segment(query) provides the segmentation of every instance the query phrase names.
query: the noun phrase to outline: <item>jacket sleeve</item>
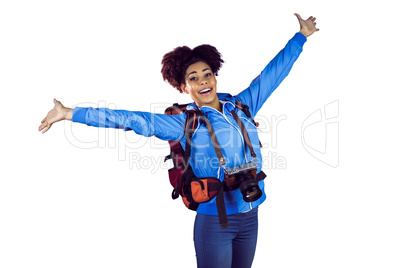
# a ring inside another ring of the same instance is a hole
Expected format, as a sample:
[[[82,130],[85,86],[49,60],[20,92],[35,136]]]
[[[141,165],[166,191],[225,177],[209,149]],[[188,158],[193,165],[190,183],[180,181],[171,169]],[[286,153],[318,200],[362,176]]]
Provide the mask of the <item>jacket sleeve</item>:
[[[89,126],[111,128],[115,128],[127,130],[132,130],[136,133],[148,137],[153,135],[163,140],[170,140],[174,141],[179,140],[183,137],[185,131],[183,131],[186,118],[185,112],[177,115],[169,115],[144,112],[120,110],[114,110],[106,108],[90,108],[75,107],[73,113],[72,121],[82,123]]]
[[[264,69],[259,76],[256,77],[251,83],[249,87],[236,96],[241,102],[248,105],[252,116],[254,117],[265,102],[272,93],[279,85],[289,73],[294,63],[297,59],[302,51],[302,48],[307,39],[302,33],[296,33],[293,38],[289,40],[285,47],[275,56]]]

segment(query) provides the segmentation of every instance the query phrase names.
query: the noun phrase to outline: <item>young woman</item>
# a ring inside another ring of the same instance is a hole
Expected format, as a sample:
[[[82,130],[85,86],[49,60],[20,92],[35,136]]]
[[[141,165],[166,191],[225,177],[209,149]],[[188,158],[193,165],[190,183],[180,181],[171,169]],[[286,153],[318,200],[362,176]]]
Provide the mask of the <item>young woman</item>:
[[[248,88],[235,96],[224,93],[217,93],[217,82],[216,77],[223,62],[220,54],[214,46],[202,45],[195,48],[179,47],[164,55],[162,62],[162,77],[179,91],[190,95],[194,102],[188,105],[187,109],[198,109],[203,113],[213,128],[225,161],[225,166],[221,165],[213,146],[211,139],[205,126],[201,124],[195,129],[192,139],[192,147],[190,163],[196,177],[214,177],[224,181],[226,169],[240,166],[250,162],[256,162],[257,174],[261,172],[261,156],[258,135],[252,122],[236,104],[236,100],[248,106],[252,117],[254,117],[267,99],[288,74],[293,64],[301,52],[307,37],[317,30],[314,16],[304,20],[296,13],[300,26],[300,30],[265,68],[258,77],[253,80]],[[250,202],[245,201],[239,188],[224,192],[225,205],[230,228],[220,229],[216,200],[199,204],[194,227],[194,240],[198,267],[251,267],[256,247],[258,227],[258,207],[266,198],[264,191],[264,183],[262,179],[257,184],[263,193],[259,198]],[[55,106],[42,121],[38,129],[44,133],[49,130],[53,123],[63,120],[70,120],[97,127],[111,127],[132,130],[141,135],[148,136],[154,135],[162,140],[179,141],[185,147],[186,138],[184,134],[184,127],[186,120],[186,113],[175,115],[153,114],[144,112],[76,107],[72,109],[64,107],[59,101],[54,100]],[[247,131],[254,154],[245,143],[245,135],[235,117],[239,118]]]

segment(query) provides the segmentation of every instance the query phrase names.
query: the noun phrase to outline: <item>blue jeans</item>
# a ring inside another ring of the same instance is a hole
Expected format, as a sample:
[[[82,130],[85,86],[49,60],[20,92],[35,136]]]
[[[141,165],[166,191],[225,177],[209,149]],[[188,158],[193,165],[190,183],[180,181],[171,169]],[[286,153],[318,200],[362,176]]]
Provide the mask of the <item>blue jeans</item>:
[[[229,229],[220,229],[218,216],[213,216],[201,214],[196,215],[194,230],[194,241],[198,268],[249,268],[252,264],[256,247],[258,231],[258,207],[246,213],[240,213],[228,216],[229,224]]]

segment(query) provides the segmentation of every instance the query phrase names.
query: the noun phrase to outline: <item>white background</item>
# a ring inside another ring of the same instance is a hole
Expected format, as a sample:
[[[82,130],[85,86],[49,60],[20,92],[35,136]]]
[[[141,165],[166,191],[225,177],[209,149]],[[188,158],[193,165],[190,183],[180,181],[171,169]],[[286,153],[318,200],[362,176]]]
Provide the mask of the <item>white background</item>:
[[[165,143],[153,138],[145,139],[132,132],[99,129],[69,122],[56,124],[44,136],[36,130],[51,107],[54,96],[67,106],[106,106],[120,109],[163,112],[163,108],[174,102],[191,102],[189,96],[181,95],[162,80],[160,72],[162,56],[177,46],[186,45],[192,47],[205,43],[216,46],[226,61],[218,77],[218,91],[235,94],[242,91],[299,29],[295,11],[305,18],[311,15],[317,17],[317,25],[321,30],[310,37],[290,74],[270,98],[258,115],[264,118],[285,117],[276,127],[276,146],[270,145],[273,133],[262,132],[263,156],[276,155],[265,167],[268,199],[260,208],[259,240],[253,267],[402,267],[401,171],[400,82],[400,14],[394,1],[214,1],[3,1],[0,5],[1,163],[0,198],[0,267],[196,267],[192,235],[195,212],[188,211],[179,200],[171,201],[166,167],[161,160],[169,151]],[[326,137],[325,120],[302,134],[302,124],[314,112],[333,102],[340,105],[331,107],[336,115]],[[325,151],[333,166],[311,155],[303,144],[324,152],[326,145],[340,150]],[[276,167],[273,161],[285,160],[285,166]]]

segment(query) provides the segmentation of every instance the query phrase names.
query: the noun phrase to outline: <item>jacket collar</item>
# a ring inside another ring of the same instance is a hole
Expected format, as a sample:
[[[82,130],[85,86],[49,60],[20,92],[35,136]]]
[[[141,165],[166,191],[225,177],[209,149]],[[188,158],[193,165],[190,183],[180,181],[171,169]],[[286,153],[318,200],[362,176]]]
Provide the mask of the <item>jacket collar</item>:
[[[235,101],[235,97],[227,93],[217,93],[220,103],[222,103],[223,107],[223,111],[227,110],[229,112],[235,108],[235,104],[234,106]],[[198,109],[202,111],[203,113],[207,113],[210,111],[217,111],[216,109],[206,106],[201,107],[201,109],[200,109],[196,106],[195,102],[193,102],[188,105],[186,109],[189,110],[194,110],[194,109],[198,110]]]

